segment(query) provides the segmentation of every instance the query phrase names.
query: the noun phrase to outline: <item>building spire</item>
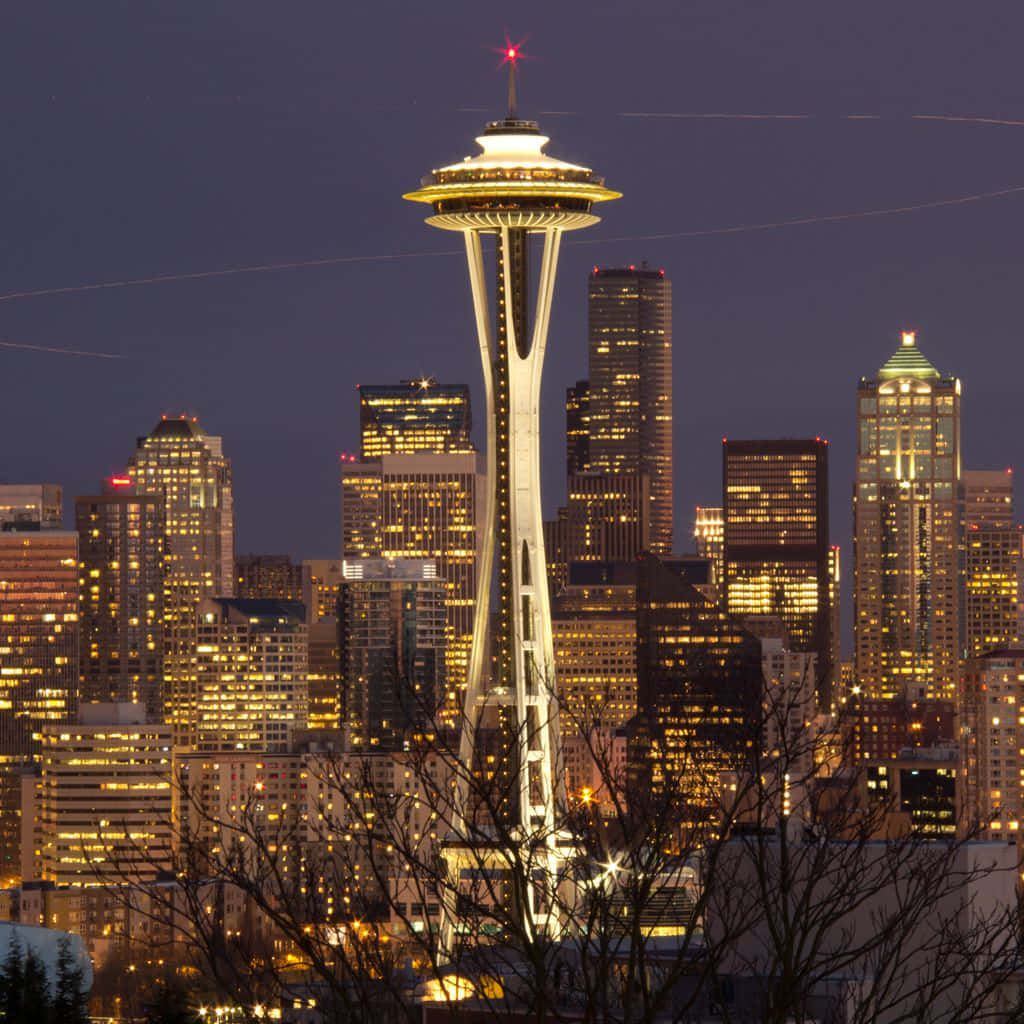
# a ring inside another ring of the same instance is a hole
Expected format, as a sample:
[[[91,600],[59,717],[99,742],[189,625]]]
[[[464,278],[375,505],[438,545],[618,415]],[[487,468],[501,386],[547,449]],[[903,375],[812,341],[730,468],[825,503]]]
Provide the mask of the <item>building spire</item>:
[[[524,57],[522,50],[523,42],[513,43],[506,34],[505,45],[501,50],[502,58],[502,64],[509,64],[507,99],[507,110],[506,119],[511,120],[517,119],[517,67],[519,60]]]

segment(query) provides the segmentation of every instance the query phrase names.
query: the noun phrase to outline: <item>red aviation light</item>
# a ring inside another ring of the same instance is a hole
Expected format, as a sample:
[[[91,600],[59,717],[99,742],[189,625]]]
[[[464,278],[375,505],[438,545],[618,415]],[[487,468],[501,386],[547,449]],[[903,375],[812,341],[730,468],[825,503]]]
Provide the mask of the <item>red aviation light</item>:
[[[130,477],[124,476],[112,476],[109,481],[110,485],[116,487],[127,487],[132,485],[132,481]]]
[[[516,47],[512,46],[506,49],[505,54],[506,59],[511,61],[515,61],[518,56],[518,51]]]

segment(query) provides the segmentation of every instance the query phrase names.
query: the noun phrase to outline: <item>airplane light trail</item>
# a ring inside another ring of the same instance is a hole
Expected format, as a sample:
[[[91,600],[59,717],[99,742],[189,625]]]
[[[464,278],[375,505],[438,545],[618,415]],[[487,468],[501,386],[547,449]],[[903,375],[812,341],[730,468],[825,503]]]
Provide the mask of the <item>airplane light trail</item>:
[[[64,355],[119,360],[124,360],[130,357],[120,354],[62,348],[21,343],[0,340],[0,347]]]

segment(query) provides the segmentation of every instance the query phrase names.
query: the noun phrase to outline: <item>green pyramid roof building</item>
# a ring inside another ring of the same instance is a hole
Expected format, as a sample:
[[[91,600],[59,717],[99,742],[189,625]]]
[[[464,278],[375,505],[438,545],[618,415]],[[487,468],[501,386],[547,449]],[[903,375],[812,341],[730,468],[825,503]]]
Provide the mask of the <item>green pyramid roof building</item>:
[[[903,332],[900,346],[879,371],[878,377],[883,380],[904,377],[920,379],[940,379],[941,375],[916,346],[916,336],[914,332]]]

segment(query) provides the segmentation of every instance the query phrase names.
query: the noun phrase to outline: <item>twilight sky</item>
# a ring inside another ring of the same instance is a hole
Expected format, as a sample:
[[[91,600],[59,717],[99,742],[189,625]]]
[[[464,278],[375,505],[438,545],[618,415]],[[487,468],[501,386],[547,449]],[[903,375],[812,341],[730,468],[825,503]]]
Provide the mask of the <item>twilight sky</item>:
[[[929,359],[964,380],[964,465],[981,469],[1021,464],[1020,242],[1024,192],[914,212],[720,234],[685,233],[922,204],[1024,186],[1024,86],[1019,59],[1024,7],[1012,0],[974,4],[945,0],[857,3],[644,0],[514,4],[233,0],[168,3],[96,1],[10,5],[0,39],[1,170],[0,341],[116,353],[115,361],[0,347],[0,480],[62,482],[70,499],[118,469],[163,412],[191,411],[224,440],[234,465],[239,549],[330,556],[338,550],[337,453],[357,448],[356,383],[385,383],[422,373],[473,386],[477,426],[483,427],[481,384],[464,261],[445,254],[459,239],[423,225],[421,209],[399,199],[428,169],[470,153],[485,118],[502,115],[503,80],[492,45],[529,36],[519,104],[553,139],[548,152],[598,169],[626,198],[602,208],[605,220],[563,248],[546,372],[546,505],[563,498],[563,388],[586,372],[586,274],[591,265],[649,261],[673,278],[677,535],[686,538],[694,503],[719,503],[721,437],[826,435],[832,442],[833,539],[842,544],[848,580],[855,381],[877,369],[911,326]],[[367,256],[380,259],[13,299],[10,293],[266,264]],[[1008,120],[1014,125],[925,118],[920,115]],[[697,114],[807,115],[759,118],[680,117]]]

